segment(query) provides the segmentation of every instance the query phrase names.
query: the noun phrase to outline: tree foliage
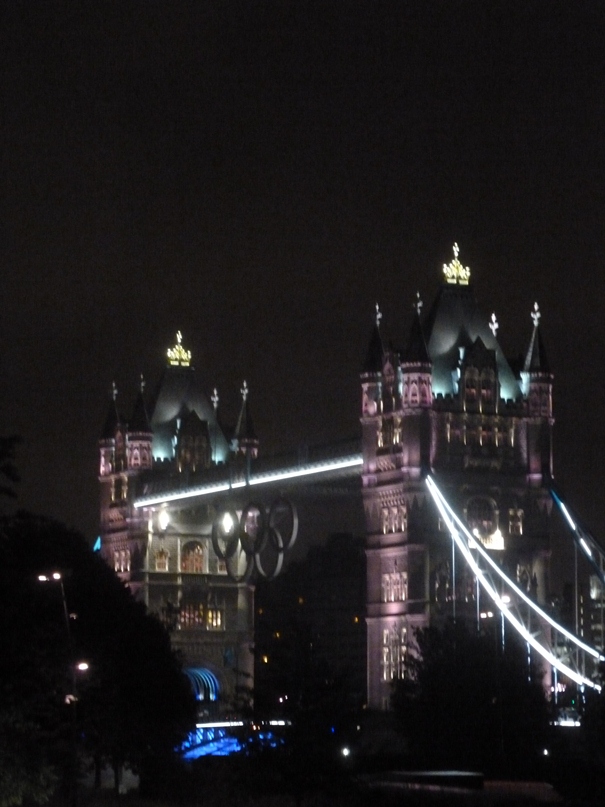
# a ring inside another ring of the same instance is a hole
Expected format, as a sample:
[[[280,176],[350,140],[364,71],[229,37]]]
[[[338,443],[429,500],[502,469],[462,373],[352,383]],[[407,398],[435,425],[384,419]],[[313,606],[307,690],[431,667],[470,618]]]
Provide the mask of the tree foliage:
[[[407,666],[407,676],[394,685],[392,704],[418,764],[483,770],[487,772],[531,774],[536,771],[549,728],[549,711],[540,670],[528,662],[526,647],[507,634],[503,649],[499,632],[480,634],[462,624],[451,624],[443,628],[430,628],[418,631],[416,636],[417,652],[409,655]]]
[[[75,727],[78,752],[101,764],[140,766],[147,760],[172,754],[195,722],[195,700],[163,627],[131,594],[79,534],[49,520],[21,513],[3,520],[0,541],[3,563],[0,567],[0,633],[3,638],[3,651],[0,655],[0,748],[11,747],[11,755],[3,757],[0,779],[0,806],[20,803],[23,798],[41,802],[53,786],[53,772],[69,779]],[[39,583],[37,575],[60,570],[70,619],[66,624],[61,586],[57,581]],[[91,669],[76,680],[75,693],[73,666],[75,660],[87,660]],[[64,701],[67,695],[77,695],[77,703],[69,705]]]

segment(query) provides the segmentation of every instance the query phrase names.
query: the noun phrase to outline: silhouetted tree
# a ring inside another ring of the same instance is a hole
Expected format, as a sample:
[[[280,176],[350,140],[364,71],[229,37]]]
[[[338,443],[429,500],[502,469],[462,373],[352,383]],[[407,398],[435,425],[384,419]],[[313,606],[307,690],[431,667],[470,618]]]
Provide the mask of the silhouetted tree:
[[[195,722],[195,700],[161,623],[147,613],[99,556],[92,552],[81,535],[54,522],[22,513],[3,520],[0,535],[0,633],[4,642],[0,658],[0,747],[10,744],[27,775],[36,787],[3,789],[10,776],[0,776],[0,803],[14,791],[18,796],[6,804],[18,804],[22,797],[42,801],[52,787],[52,769],[68,773],[72,758],[74,709],[77,716],[77,745],[100,765],[109,762],[117,770],[125,763],[137,768],[149,760],[170,756]],[[66,695],[73,694],[72,666],[75,659],[85,659],[91,668],[78,682],[77,705],[65,703]],[[62,572],[68,612],[77,616],[66,625],[60,584],[52,582],[41,584],[36,576],[56,570]],[[17,778],[21,769],[15,759],[11,769]]]
[[[526,646],[507,633],[504,649],[498,635],[481,634],[459,622],[442,628],[430,628],[418,631],[416,637],[418,652],[408,654],[406,678],[394,684],[392,703],[418,764],[470,768],[501,773],[522,772],[528,775],[537,770],[549,728],[549,712],[540,670],[533,664],[528,665]]]

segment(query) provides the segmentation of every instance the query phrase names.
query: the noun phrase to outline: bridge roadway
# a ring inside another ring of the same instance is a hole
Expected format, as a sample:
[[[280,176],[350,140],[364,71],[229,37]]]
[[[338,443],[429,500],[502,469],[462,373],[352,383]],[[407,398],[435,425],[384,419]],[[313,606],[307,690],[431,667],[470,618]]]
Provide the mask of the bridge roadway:
[[[138,509],[165,505],[186,506],[196,500],[230,494],[243,488],[251,488],[261,490],[276,488],[283,492],[292,489],[310,488],[314,493],[331,493],[335,487],[338,492],[358,490],[362,459],[359,441],[348,440],[325,447],[301,451],[297,454],[255,459],[253,466],[236,469],[232,466],[219,465],[190,478],[179,479],[179,485],[172,485],[171,481],[155,484],[151,482],[147,484],[142,495],[133,504]]]

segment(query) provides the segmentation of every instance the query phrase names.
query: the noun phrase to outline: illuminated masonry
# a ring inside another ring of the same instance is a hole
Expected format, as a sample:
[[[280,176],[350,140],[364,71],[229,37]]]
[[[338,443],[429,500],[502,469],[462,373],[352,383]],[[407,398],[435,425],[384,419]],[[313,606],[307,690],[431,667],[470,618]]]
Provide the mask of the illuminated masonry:
[[[458,617],[475,618],[477,608],[475,580],[465,568],[452,568],[452,542],[428,497],[424,477],[430,469],[484,546],[501,559],[510,576],[542,602],[547,598],[551,502],[548,487],[552,472],[552,378],[541,339],[538,305],[533,306],[533,328],[523,365],[515,366],[505,358],[496,338],[498,324],[494,315],[484,316],[475,302],[470,270],[459,262],[456,244],[453,261],[443,267],[444,282],[427,316],[422,319],[420,299],[415,303],[415,314],[407,346],[401,353],[384,348],[380,331],[381,315],[378,309],[361,381],[362,403],[363,496],[367,535],[368,705],[384,709],[388,703],[392,679],[402,674],[405,654],[415,629],[449,618],[455,609]]]
[[[213,711],[226,704],[233,695],[240,673],[253,674],[253,591],[239,557],[234,557],[232,541],[227,541],[228,552],[221,552],[221,536],[213,536],[212,525],[217,516],[212,495],[203,501],[188,502],[187,508],[161,506],[165,490],[179,490],[201,478],[210,489],[222,487],[216,480],[244,475],[251,459],[256,456],[258,445],[248,410],[248,388],[244,381],[241,409],[237,425],[228,433],[217,418],[218,396],[216,389],[210,400],[198,385],[190,351],[184,348],[180,331],[174,346],[167,350],[167,363],[155,392],[147,398],[142,380],[131,417],[126,418],[118,411],[115,385],[106,421],[99,444],[100,458],[99,478],[101,495],[100,531],[102,556],[128,586],[170,628],[173,645],[182,652],[203,711]],[[135,500],[146,495],[152,504],[136,508]]]

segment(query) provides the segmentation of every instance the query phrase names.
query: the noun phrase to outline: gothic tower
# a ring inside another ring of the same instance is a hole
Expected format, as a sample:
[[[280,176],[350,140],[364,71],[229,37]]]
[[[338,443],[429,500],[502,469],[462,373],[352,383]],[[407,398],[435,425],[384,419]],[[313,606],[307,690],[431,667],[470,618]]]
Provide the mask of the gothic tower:
[[[169,629],[173,646],[180,651],[199,699],[201,712],[210,714],[228,709],[240,682],[252,681],[254,589],[236,567],[240,559],[219,557],[214,546],[213,525],[217,516],[213,499],[192,505],[187,498],[181,506],[137,506],[139,498],[158,492],[213,484],[227,465],[237,473],[241,456],[249,464],[258,452],[258,441],[251,431],[251,421],[245,405],[238,452],[230,451],[229,432],[217,421],[218,393],[208,399],[191,364],[191,352],[184,349],[179,331],[175,345],[167,351],[167,363],[148,406],[142,381],[129,420],[119,414],[115,386],[100,440],[100,531],[102,556],[131,590]]]
[[[452,618],[478,619],[479,604],[474,579],[452,551],[452,541],[427,493],[424,477],[430,471],[480,542],[523,587],[544,603],[548,590],[548,562],[550,550],[550,499],[548,486],[552,472],[552,379],[538,327],[539,311],[534,308],[534,327],[524,364],[515,371],[498,344],[495,314],[489,321],[476,304],[469,269],[459,262],[457,245],[453,261],[444,267],[444,281],[430,310],[423,320],[418,300],[407,346],[401,353],[383,350],[377,323],[373,329],[367,361],[362,374],[363,494],[366,521],[368,673],[368,705],[388,709],[392,678],[403,676],[405,655],[416,629]]]

